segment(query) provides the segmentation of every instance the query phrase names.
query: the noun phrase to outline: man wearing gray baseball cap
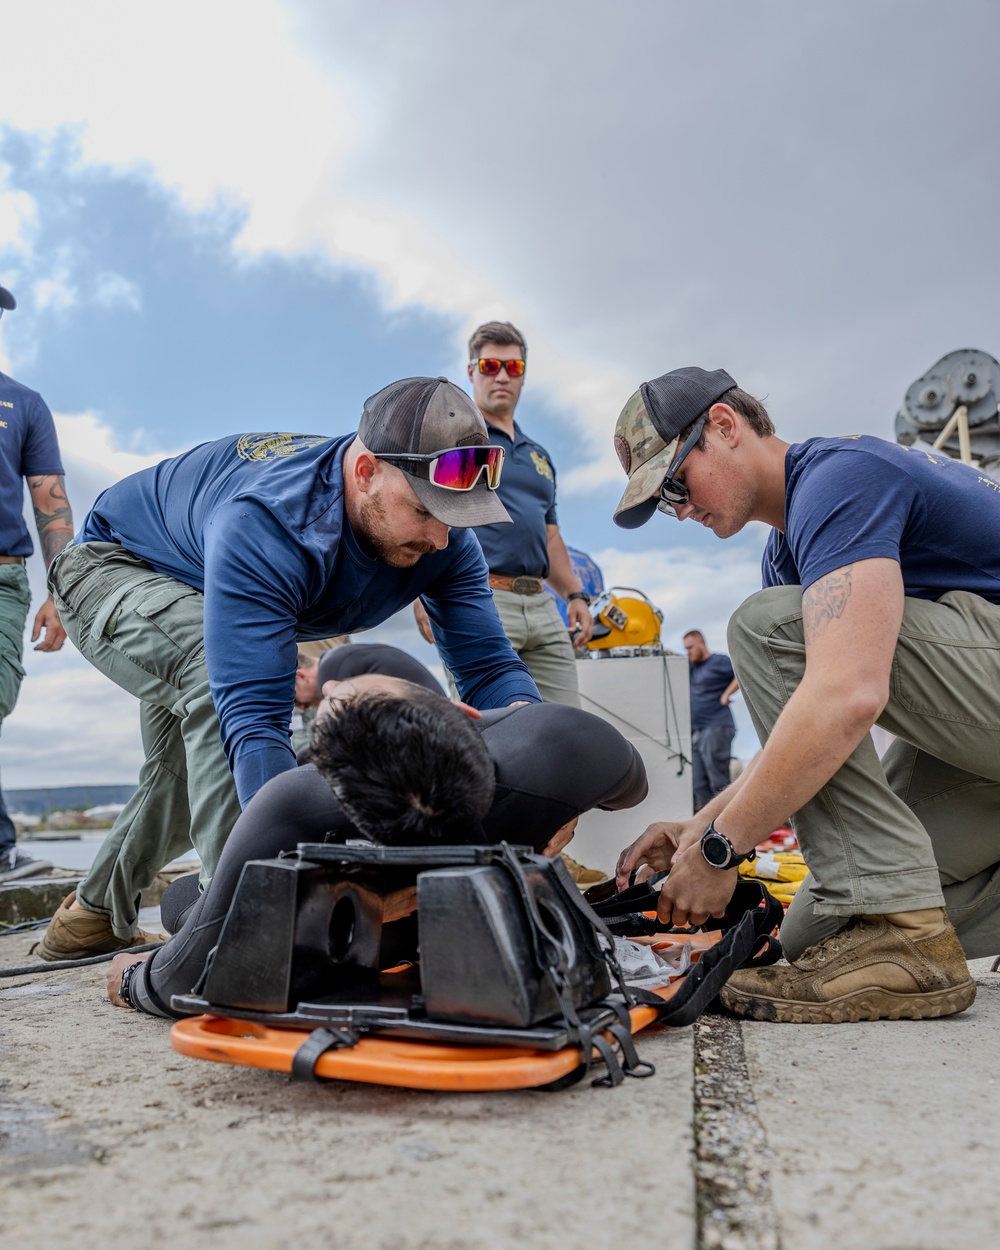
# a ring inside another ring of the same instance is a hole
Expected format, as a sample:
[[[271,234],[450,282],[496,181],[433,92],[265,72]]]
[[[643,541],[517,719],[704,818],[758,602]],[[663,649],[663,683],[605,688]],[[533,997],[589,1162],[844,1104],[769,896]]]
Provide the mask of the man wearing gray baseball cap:
[[[755,520],[772,526],[762,563],[764,589],[747,600],[729,622],[729,653],[763,747],[738,780],[685,822],[653,824],[619,859],[620,882],[639,866],[671,870],[660,895],[660,919],[680,925],[720,914],[735,885],[737,868],[772,831],[791,817],[810,871],[789,909],[780,933],[789,964],[737,972],[723,992],[723,1003],[739,1016],[798,1023],[934,1017],[963,1011],[976,997],[966,958],[1000,953],[1000,527],[1000,485],[967,464],[865,435],[782,442],[762,404],[739,388],[726,371],[684,368],[647,382],[629,399],[618,421],[614,443],[629,482],[614,518],[625,529],[644,524],[656,512],[698,522],[727,539]],[[898,737],[880,762],[869,732],[875,722]]]
[[[423,596],[462,698],[477,709],[540,701],[535,684],[507,640],[493,605],[482,554],[470,527],[509,519],[496,494],[504,454],[490,444],[484,420],[464,391],[444,378],[408,378],[387,386],[366,401],[357,433],[336,437],[272,432],[245,434],[208,443],[117,483],[100,496],[72,545],[53,564],[49,582],[71,639],[96,667],[139,698],[146,758],[137,792],[114,825],[84,882],[58,911],[38,951],[51,959],[112,951],[135,943],[138,895],[165,863],[195,846],[206,884],[241,809],[268,779],[296,765],[288,737],[299,642],[367,629]]]

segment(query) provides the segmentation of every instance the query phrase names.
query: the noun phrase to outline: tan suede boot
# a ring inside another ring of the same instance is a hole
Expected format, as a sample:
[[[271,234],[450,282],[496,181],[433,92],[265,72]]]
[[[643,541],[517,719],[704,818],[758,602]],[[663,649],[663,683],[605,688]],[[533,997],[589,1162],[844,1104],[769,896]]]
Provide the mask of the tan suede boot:
[[[844,928],[809,949],[794,963],[736,971],[720,995],[723,1005],[734,1014],[752,1019],[793,1023],[835,1023],[898,1018],[925,1019],[963,1012],[975,999],[976,988],[954,929],[942,907],[905,913],[854,917]]]
[[[609,879],[609,875],[601,870],[587,867],[581,864],[562,852],[561,857],[574,881],[581,890],[587,889],[596,884],[601,884]]]
[[[110,918],[103,914],[84,910],[69,910],[71,903],[77,898],[74,891],[63,900],[39,943],[32,948],[32,952],[44,960],[53,961],[81,958],[118,951],[134,946],[166,941],[166,935],[153,934],[137,929],[132,939],[119,939],[113,932]]]

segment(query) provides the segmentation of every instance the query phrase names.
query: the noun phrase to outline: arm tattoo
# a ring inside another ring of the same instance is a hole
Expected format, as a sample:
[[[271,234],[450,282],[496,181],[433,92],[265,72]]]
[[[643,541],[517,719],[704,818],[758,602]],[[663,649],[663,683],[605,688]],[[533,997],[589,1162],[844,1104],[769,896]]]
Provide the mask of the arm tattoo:
[[[67,546],[73,537],[73,526],[71,509],[65,492],[64,481],[62,475],[49,475],[28,480],[29,489],[31,493],[35,520],[46,568],[50,565],[55,556]]]
[[[807,589],[803,596],[803,623],[806,646],[818,640],[826,630],[832,620],[840,618],[844,612],[851,594],[853,564],[842,568],[822,578]]]

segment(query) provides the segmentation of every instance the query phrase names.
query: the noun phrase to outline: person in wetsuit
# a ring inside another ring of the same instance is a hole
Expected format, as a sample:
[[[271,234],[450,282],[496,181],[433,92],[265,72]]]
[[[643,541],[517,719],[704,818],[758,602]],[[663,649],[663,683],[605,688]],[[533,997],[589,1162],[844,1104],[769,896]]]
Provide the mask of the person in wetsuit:
[[[143,963],[127,952],[117,955],[107,975],[110,1001],[155,1015],[172,1016],[171,995],[191,991],[218,940],[245,863],[295,850],[299,843],[365,838],[391,844],[471,843],[495,844],[505,840],[554,855],[566,844],[576,818],[591,807],[617,811],[640,803],[648,791],[643,761],[634,747],[611,725],[589,713],[561,704],[530,704],[478,712],[401,678],[365,671],[364,646],[345,648],[356,674],[327,682],[313,738],[313,763],[278,775],[264,785],[236,822],[206,893],[197,895],[197,877],[182,878],[165,892],[160,908],[164,923],[175,935]],[[128,980],[128,1002],[118,996],[124,970],[140,963]],[[380,667],[395,667],[384,653]]]

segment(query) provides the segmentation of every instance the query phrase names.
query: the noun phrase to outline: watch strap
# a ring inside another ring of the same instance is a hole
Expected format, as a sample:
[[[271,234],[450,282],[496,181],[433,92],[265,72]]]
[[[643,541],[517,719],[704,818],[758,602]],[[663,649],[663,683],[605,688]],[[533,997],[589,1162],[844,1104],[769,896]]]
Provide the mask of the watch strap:
[[[756,859],[756,848],[752,848],[749,852],[740,854],[736,852],[729,837],[715,827],[713,819],[704,831],[701,838],[703,858],[713,867],[727,870],[749,861]],[[704,853],[704,840],[709,837],[714,837],[724,842],[729,849],[729,859],[725,865],[714,864]]]

